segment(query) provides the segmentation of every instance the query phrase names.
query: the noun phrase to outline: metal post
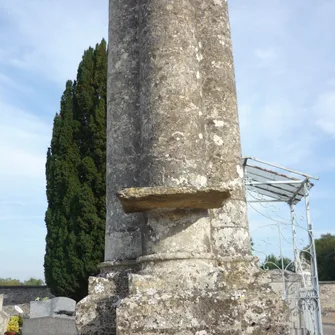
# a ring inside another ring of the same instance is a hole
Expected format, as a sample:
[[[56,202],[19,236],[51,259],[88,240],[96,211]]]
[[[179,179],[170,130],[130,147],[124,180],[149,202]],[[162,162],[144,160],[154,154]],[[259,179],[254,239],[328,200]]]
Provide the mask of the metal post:
[[[277,224],[279,239],[280,256],[281,260],[281,270],[283,285],[283,298],[285,301],[288,297],[288,293],[286,287],[285,271],[283,255],[282,246],[282,233],[281,226]]]
[[[294,263],[294,268],[296,273],[298,273],[298,258],[297,251],[298,253],[296,242],[296,238],[295,219],[295,211],[293,201],[290,201],[289,206],[290,206],[291,222],[292,233],[293,245]]]
[[[316,319],[317,335],[323,335],[322,322],[321,309],[319,289],[318,273],[317,266],[316,254],[315,243],[313,233],[313,227],[310,215],[309,196],[309,191],[308,187],[309,181],[308,179],[304,185],[305,201],[306,212],[306,216],[308,227],[309,240],[311,248],[311,276],[313,287],[315,294],[315,299],[317,304]]]

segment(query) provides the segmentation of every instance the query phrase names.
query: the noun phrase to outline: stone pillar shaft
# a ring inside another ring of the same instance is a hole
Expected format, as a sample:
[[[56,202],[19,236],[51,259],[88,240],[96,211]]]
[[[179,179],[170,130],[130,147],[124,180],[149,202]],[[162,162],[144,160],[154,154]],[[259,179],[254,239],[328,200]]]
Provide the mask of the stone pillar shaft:
[[[204,116],[201,110],[201,85],[199,69],[200,65],[197,56],[198,44],[195,19],[196,9],[192,1],[172,1],[142,0],[140,4],[140,27],[139,25],[141,88],[140,96],[141,130],[141,185],[146,187],[153,186],[206,186],[206,167],[203,163],[203,159],[206,152],[204,137]]]
[[[159,0],[127,1],[110,0],[110,15],[108,120],[107,191],[106,261],[138,257],[141,253],[138,227],[143,217],[135,214],[125,216],[115,198],[115,194],[120,188],[142,186],[190,186],[201,187],[210,186],[219,187],[230,181],[234,189],[232,197],[221,209],[211,210],[213,250],[219,257],[230,254],[243,255],[250,253],[250,244],[242,176],[240,141],[231,37],[228,16],[227,2],[223,0],[172,1],[168,3]],[[232,236],[238,236],[238,245],[232,242]]]
[[[198,0],[194,3],[197,8],[197,33],[199,44],[200,71],[202,90],[202,110],[205,120],[205,137],[207,152],[206,159],[208,186],[218,186],[228,183],[233,187],[231,197],[224,203],[222,208],[210,210],[212,233],[213,252],[219,257],[230,256],[234,255],[238,256],[250,254],[250,245],[244,187],[243,182],[243,172],[241,164],[241,155],[240,136],[234,68],[231,33],[229,21],[228,4],[226,0],[209,1],[205,0]]]
[[[156,210],[148,213],[147,216],[148,221],[147,222],[148,232],[145,234],[143,251],[145,255],[167,255],[179,253],[193,253],[198,254],[211,252],[209,219],[207,210]]]
[[[138,42],[138,0],[110,0],[108,67],[108,85],[107,142],[107,192],[106,196],[107,200],[106,235],[105,252],[105,261],[111,261],[133,259],[141,255],[141,246],[140,229],[142,218],[140,214],[125,215],[116,197],[116,192],[122,188],[139,185],[139,164],[141,128],[141,119],[139,110],[140,72],[140,66]]]

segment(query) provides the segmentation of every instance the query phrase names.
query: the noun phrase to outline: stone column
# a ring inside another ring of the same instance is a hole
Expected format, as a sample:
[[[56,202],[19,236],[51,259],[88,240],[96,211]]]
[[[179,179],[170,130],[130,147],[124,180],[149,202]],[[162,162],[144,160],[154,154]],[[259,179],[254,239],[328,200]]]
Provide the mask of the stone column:
[[[184,334],[286,334],[285,307],[278,297],[266,285],[250,253],[251,249],[248,227],[241,161],[240,139],[230,31],[229,26],[227,2],[222,0],[182,1],[142,0],[139,5],[140,76],[141,158],[140,187],[127,188],[119,192],[118,196],[126,212],[145,212],[145,223],[142,231],[143,253],[136,261],[142,267],[138,273],[129,274],[129,296],[123,300],[117,310],[117,334]]]
[[[88,307],[92,325],[100,324],[100,328],[89,328],[92,334],[144,335],[163,334],[191,335],[288,334],[285,305],[269,286],[270,281],[259,270],[254,259],[250,254],[251,249],[242,176],[240,139],[231,41],[227,0],[110,0],[108,123],[107,201],[106,256],[102,279],[93,279],[91,294],[81,305],[81,316]],[[89,299],[104,301],[105,305],[88,305]]]

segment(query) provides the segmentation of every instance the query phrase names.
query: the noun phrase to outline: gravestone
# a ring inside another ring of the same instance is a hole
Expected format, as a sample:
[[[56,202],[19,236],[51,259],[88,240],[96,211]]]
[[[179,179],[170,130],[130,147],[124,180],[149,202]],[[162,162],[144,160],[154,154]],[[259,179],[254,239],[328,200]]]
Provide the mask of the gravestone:
[[[107,211],[105,257],[100,277],[90,279],[89,295],[77,305],[77,327],[80,334],[104,334],[135,335],[172,334],[187,335],[288,334],[287,308],[280,296],[270,289],[270,278],[259,271],[256,258],[252,258],[245,197],[232,49],[227,4],[226,0],[165,1],[161,0],[110,0],[108,87],[107,174]]]
[[[57,318],[47,317],[41,317],[43,318],[29,319],[25,319],[23,323],[22,335],[76,335],[77,333],[74,321],[75,320]]]
[[[0,334],[4,334],[6,332],[8,324],[10,317],[8,314],[3,311],[3,299],[4,297],[1,293],[0,298]]]
[[[30,302],[30,319],[25,319],[23,323],[23,329],[22,331],[23,335],[76,335],[77,333],[75,323],[75,309],[76,303],[74,300],[64,297],[58,297],[49,300],[41,301],[34,301]]]
[[[76,304],[75,300],[65,297],[58,297],[56,298],[50,299],[43,301],[34,301],[30,302],[30,319],[36,318],[43,317],[60,317],[69,318],[74,317],[75,313],[75,308]]]

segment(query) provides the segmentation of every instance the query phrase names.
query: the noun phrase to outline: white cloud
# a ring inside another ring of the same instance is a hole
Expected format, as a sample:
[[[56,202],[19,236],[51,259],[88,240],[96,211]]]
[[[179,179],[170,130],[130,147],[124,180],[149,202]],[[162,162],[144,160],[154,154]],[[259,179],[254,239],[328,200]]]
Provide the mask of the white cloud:
[[[108,0],[82,1],[68,1],[62,0],[56,1],[34,0],[29,1],[21,0],[2,0],[2,5],[7,13],[7,18],[12,26],[7,35],[0,35],[0,62],[21,69],[41,74],[47,79],[57,82],[63,86],[65,81],[75,77],[77,67],[83,52],[89,45],[93,46],[107,35]]]
[[[9,77],[1,73],[0,74],[0,82],[1,86],[5,85],[6,86],[12,87],[16,87],[16,84],[14,80],[13,80]]]
[[[286,62],[280,53],[280,51],[273,47],[265,47],[261,48],[257,48],[252,51],[254,56],[252,66],[258,71],[262,70],[266,70],[267,73],[271,73],[272,76],[276,76],[285,75],[287,68]]]
[[[261,49],[259,48],[254,50],[254,55],[258,58],[262,60],[267,60],[272,59],[272,60],[277,58],[277,54],[273,48],[269,48]]]
[[[319,97],[315,107],[316,120],[316,124],[320,127],[321,130],[330,135],[335,137],[335,91],[329,92],[323,94]]]
[[[240,118],[243,154],[250,156],[255,156],[259,158],[286,166],[298,168],[306,162],[313,153],[314,146],[317,142],[313,130],[309,125],[302,121],[304,110],[289,103],[281,100],[277,101],[274,97],[272,104],[263,105],[258,101],[251,105],[245,104],[240,107]]]
[[[0,181],[10,176],[14,177],[35,178],[44,178],[44,167],[47,148],[51,138],[50,125],[46,124],[36,117],[5,102],[0,98],[0,144],[0,155],[3,159],[0,165]]]
[[[333,46],[334,34],[328,34],[334,28],[328,25],[335,13],[335,6],[325,6],[325,0],[307,8],[304,1],[298,0],[285,5],[281,0],[272,1],[256,0],[252,2],[231,1],[233,43],[236,63],[236,72],[241,128],[243,154],[258,157],[307,172],[333,170],[335,153],[330,149],[335,143],[325,142],[325,134],[335,136],[335,113],[331,110],[335,102],[334,84],[330,89],[335,73],[330,55],[334,53]],[[325,92],[317,101],[320,92]]]

